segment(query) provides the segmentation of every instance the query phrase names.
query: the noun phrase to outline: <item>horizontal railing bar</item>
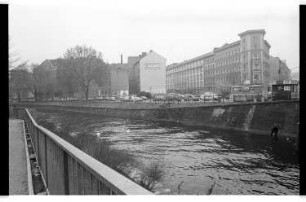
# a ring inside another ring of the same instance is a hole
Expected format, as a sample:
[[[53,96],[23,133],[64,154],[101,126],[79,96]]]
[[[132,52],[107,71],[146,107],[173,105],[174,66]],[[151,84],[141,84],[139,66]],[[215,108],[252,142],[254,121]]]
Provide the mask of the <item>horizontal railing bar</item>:
[[[78,162],[86,169],[98,178],[102,182],[106,185],[113,190],[116,190],[119,194],[136,195],[152,195],[153,193],[147,190],[129,179],[110,168],[92,157],[74,146],[61,138],[55,134],[39,125],[38,125],[29,112],[27,108],[26,110],[27,114],[35,127],[37,127],[40,131],[44,133],[52,140],[62,149],[67,152],[68,155],[72,157]]]

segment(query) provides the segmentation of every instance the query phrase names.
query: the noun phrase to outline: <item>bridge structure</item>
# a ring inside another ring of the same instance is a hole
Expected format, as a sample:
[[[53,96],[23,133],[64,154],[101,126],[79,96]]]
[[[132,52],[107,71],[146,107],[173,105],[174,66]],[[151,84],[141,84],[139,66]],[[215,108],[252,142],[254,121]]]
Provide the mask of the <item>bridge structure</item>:
[[[82,151],[69,143],[50,131],[37,124],[27,109],[23,108],[10,107],[10,146],[10,153],[20,160],[17,161],[10,157],[10,173],[18,168],[17,172],[20,177],[16,179],[10,178],[10,195],[19,194],[25,195],[30,194],[40,194],[33,191],[33,185],[36,182],[32,182],[33,176],[37,170],[33,170],[32,161],[35,155],[37,162],[34,168],[39,168],[46,189],[44,194],[59,195],[150,195],[154,194],[122,175]],[[32,148],[35,154],[30,154],[28,148]],[[19,165],[11,165],[11,159],[13,163]],[[28,131],[28,137],[26,137],[26,131]],[[30,147],[27,143],[31,143]]]

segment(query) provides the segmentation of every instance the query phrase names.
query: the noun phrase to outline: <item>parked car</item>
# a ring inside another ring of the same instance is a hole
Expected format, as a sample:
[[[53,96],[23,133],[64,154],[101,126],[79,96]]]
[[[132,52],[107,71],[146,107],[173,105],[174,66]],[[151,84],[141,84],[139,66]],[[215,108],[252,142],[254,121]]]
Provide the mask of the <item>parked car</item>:
[[[178,102],[182,101],[183,98],[184,97],[178,94],[172,93],[168,93],[165,98],[167,98],[165,99],[169,102]]]
[[[193,99],[193,101],[200,101],[200,96],[194,96]]]
[[[143,100],[139,97],[135,96],[131,96],[130,99],[132,102],[139,102]]]
[[[130,97],[129,96],[125,96],[120,99],[122,102],[130,102]]]
[[[185,94],[184,96],[184,100],[187,101],[193,101],[195,98],[195,96],[191,94]]]
[[[218,95],[212,92],[206,92],[200,96],[200,99],[206,101],[217,101],[218,99]]]
[[[149,99],[145,96],[141,96],[140,98],[144,101]]]
[[[156,94],[158,95],[154,95],[153,100],[154,101],[166,101],[166,96],[162,94]]]
[[[107,97],[104,98],[104,100],[109,101],[111,100],[111,98],[107,96]]]

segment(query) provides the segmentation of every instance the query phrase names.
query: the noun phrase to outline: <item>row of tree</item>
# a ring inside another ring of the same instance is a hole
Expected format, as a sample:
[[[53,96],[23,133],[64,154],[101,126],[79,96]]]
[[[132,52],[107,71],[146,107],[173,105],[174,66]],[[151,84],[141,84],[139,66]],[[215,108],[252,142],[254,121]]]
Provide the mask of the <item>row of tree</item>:
[[[90,89],[94,84],[100,86],[104,85],[103,79],[108,66],[103,60],[101,54],[91,47],[83,46],[76,46],[76,47],[68,49],[65,53],[62,58],[46,62],[47,64],[42,63],[41,65],[33,64],[29,65],[26,61],[14,68],[10,67],[9,82],[10,97],[17,97],[20,102],[22,97],[26,97],[30,93],[34,95],[34,99],[37,100],[48,99],[56,97],[71,97],[76,93],[82,92],[87,101]]]

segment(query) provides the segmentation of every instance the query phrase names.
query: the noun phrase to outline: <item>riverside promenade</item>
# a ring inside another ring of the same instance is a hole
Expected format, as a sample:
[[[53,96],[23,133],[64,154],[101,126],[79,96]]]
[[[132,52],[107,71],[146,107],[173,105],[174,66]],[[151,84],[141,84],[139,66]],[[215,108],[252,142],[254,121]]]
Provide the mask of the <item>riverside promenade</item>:
[[[9,195],[29,195],[28,182],[28,176],[26,154],[25,150],[24,133],[24,128],[22,120],[14,119],[9,119]]]

